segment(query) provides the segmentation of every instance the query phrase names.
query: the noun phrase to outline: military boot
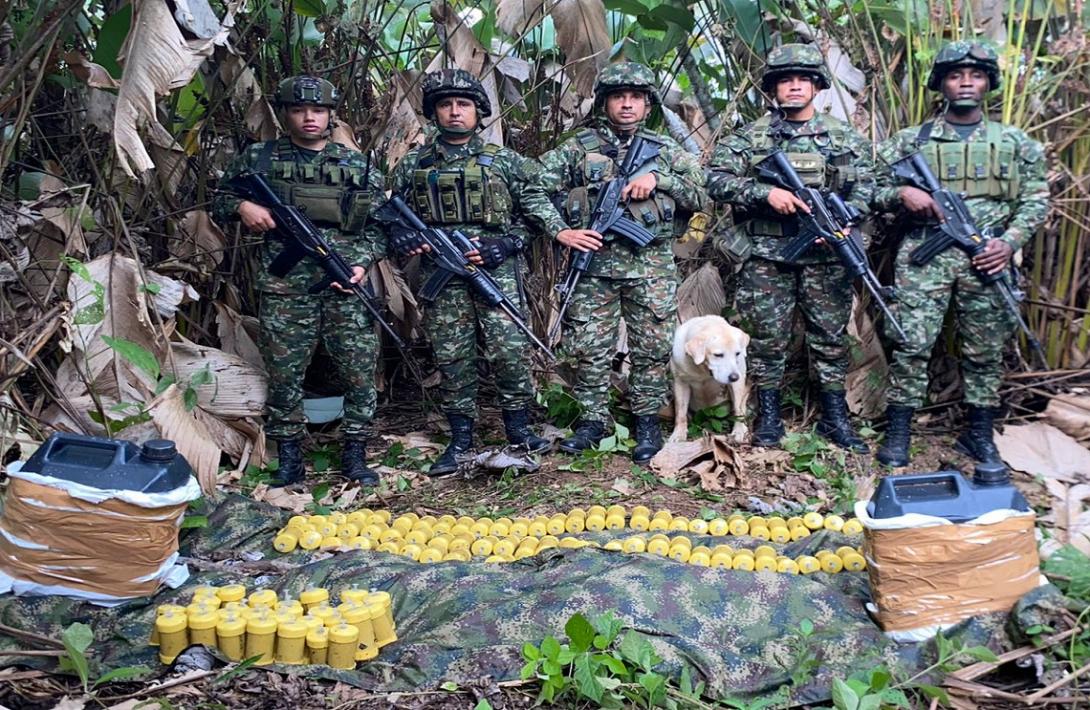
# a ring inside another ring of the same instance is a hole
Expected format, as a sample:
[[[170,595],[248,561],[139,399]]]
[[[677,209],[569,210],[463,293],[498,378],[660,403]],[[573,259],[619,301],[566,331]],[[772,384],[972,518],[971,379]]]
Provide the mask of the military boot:
[[[502,415],[506,436],[509,443],[518,446],[524,446],[532,453],[548,450],[551,446],[549,441],[534,434],[529,425],[529,414],[526,408],[514,410],[503,410]]]
[[[350,480],[358,482],[362,486],[375,486],[379,481],[378,475],[374,470],[367,466],[366,457],[366,440],[353,438],[344,440],[342,450],[341,462],[343,475]]]
[[[450,442],[444,451],[426,473],[430,476],[441,476],[456,472],[458,468],[458,456],[467,452],[473,447],[473,428],[474,420],[467,416],[455,413],[448,413],[447,418],[450,426],[451,434]]]
[[[605,436],[605,424],[599,421],[580,420],[576,422],[572,436],[565,439],[558,445],[561,450],[570,453],[578,453],[595,447]]]
[[[840,391],[822,391],[820,395],[821,407],[821,417],[816,428],[817,434],[840,447],[859,453],[869,453],[870,449],[854,430],[851,424],[844,392]]]
[[[955,444],[955,450],[967,455],[983,463],[1003,463],[999,453],[993,441],[994,420],[997,412],[995,408],[970,405],[967,407],[968,429],[959,436]]]
[[[876,457],[879,462],[893,467],[906,466],[909,462],[909,447],[911,435],[911,423],[914,412],[914,408],[902,405],[890,404],[887,408],[887,426],[883,443],[877,453]]]
[[[282,487],[301,483],[304,479],[303,453],[300,438],[277,440],[278,450],[278,468],[276,476],[269,481],[269,487]]]
[[[663,438],[657,414],[637,415],[635,419],[635,438],[636,444],[632,452],[632,460],[637,463],[645,463],[651,460],[661,449],[663,445]]]
[[[759,389],[757,393],[758,399],[758,414],[754,426],[754,430],[751,440],[753,446],[778,446],[785,433],[785,429],[781,416],[781,393],[779,389]]]

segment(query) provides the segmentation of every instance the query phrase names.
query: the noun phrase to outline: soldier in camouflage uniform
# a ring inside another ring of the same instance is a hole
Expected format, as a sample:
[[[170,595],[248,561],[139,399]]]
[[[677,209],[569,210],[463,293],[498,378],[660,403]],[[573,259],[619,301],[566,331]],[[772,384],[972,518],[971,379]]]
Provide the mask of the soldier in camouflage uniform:
[[[438,134],[426,144],[408,153],[392,174],[393,192],[402,194],[423,222],[449,230],[460,230],[481,246],[466,256],[488,270],[510,297],[519,292],[520,252],[527,237],[518,217],[534,217],[543,205],[554,213],[542,190],[530,184],[536,164],[505,148],[487,143],[476,133],[481,121],[492,113],[489,99],[478,79],[462,69],[446,69],[428,74],[422,86],[424,115],[436,123]],[[534,396],[528,338],[499,310],[488,305],[458,279],[451,280],[426,312],[425,327],[433,346],[442,376],[440,387],[441,401],[451,429],[451,443],[428,471],[431,476],[452,473],[457,469],[457,456],[472,448],[473,423],[476,416],[478,339],[494,373],[508,442],[536,452],[549,448],[549,442],[531,432],[528,408]],[[414,231],[398,230],[391,234],[391,248],[403,255],[422,253],[422,243]],[[437,267],[425,261],[425,280]]]
[[[304,476],[301,442],[306,430],[302,405],[304,373],[319,342],[328,350],[346,387],[343,432],[342,470],[347,477],[372,486],[378,476],[366,465],[366,443],[376,403],[374,376],[378,343],[371,318],[356,298],[336,285],[312,296],[306,289],[326,276],[318,262],[306,257],[283,279],[269,274],[269,265],[286,244],[271,235],[276,226],[271,211],[234,193],[228,184],[214,199],[213,214],[222,223],[239,219],[248,230],[268,235],[261,249],[260,296],[260,343],[269,377],[267,435],[279,444],[279,473],[274,485],[299,483]],[[306,210],[306,214],[322,231],[327,241],[353,266],[355,283],[363,279],[367,266],[384,255],[385,241],[381,231],[367,221],[376,197],[383,189],[384,178],[362,154],[329,140],[337,94],[335,87],[325,79],[303,76],[282,80],[275,95],[288,136],[251,146],[225,171],[223,185],[240,173],[252,171],[264,174],[284,202]]]
[[[611,365],[620,317],[625,318],[631,363],[631,404],[636,423],[634,461],[647,462],[663,446],[657,413],[667,393],[667,365],[676,318],[677,277],[671,242],[681,231],[690,212],[699,210],[705,199],[703,173],[696,159],[670,138],[644,129],[643,124],[654,105],[660,101],[653,72],[641,64],[625,62],[603,68],[595,85],[594,116],[589,125],[555,149],[540,157],[546,186],[564,197],[566,223],[557,215],[546,223],[546,232],[571,249],[596,252],[592,264],[579,283],[567,313],[569,349],[576,362],[575,396],[584,409],[572,436],[561,443],[561,449],[575,453],[591,448],[604,437],[609,418],[608,391]],[[659,154],[625,186],[629,216],[657,236],[652,243],[638,250],[585,228],[602,183],[614,177],[636,135],[658,144]]]
[[[894,307],[909,339],[895,345],[887,410],[888,430],[876,458],[890,466],[903,466],[909,462],[910,425],[914,410],[926,400],[929,357],[952,301],[962,348],[962,370],[969,426],[957,440],[957,449],[983,462],[1001,461],[992,439],[1004,349],[1016,325],[994,287],[983,285],[976,272],[997,273],[1010,267],[1011,255],[1022,247],[1046,219],[1048,194],[1043,146],[1018,129],[989,119],[980,106],[986,93],[1000,88],[998,60],[994,49],[971,41],[949,43],[936,57],[928,82],[929,89],[942,93],[947,104],[940,118],[901,131],[880,146],[880,155],[888,164],[920,150],[935,174],[949,190],[965,194],[967,206],[982,234],[998,234],[972,262],[959,250],[951,247],[923,266],[910,264],[909,255],[942,217],[940,209],[927,192],[897,182],[891,171],[885,174],[875,202],[885,210],[903,209],[914,226],[906,233],[895,263],[898,298]]]
[[[838,445],[857,452],[869,450],[850,424],[844,392],[850,357],[846,335],[852,304],[852,280],[831,251],[816,245],[794,262],[786,262],[779,253],[799,232],[797,212],[808,207],[789,191],[760,181],[754,166],[776,148],[783,149],[804,182],[812,186],[835,191],[862,212],[867,212],[874,189],[872,146],[843,121],[816,112],[812,102],[818,91],[830,87],[829,78],[821,52],[813,45],[789,44],[772,50],[762,80],[762,89],[777,100],[773,112],[742,128],[716,148],[709,166],[708,191],[711,198],[731,204],[736,226],[716,245],[731,258],[744,260],[737,292],[738,310],[751,337],[749,361],[757,390],[758,414],[752,438],[753,445],[777,446],[785,432],[781,416],[781,388],[795,310],[801,312],[810,357],[820,385],[821,417],[816,432]]]

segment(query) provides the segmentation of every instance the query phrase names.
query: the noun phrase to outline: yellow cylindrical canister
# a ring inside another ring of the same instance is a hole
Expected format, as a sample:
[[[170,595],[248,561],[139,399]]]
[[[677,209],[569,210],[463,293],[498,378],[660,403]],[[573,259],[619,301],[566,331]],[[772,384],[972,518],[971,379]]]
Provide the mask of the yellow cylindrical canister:
[[[219,619],[216,611],[208,606],[187,612],[187,622],[190,644],[201,644],[214,649],[217,645],[216,636],[216,628]]]
[[[292,529],[300,531],[304,528],[302,527],[309,524],[308,517],[296,515],[289,518],[287,522],[286,529]]]
[[[715,536],[726,536],[729,532],[729,524],[724,518],[716,518],[708,522],[708,534]]]
[[[769,528],[770,536],[770,540],[779,544],[783,544],[789,542],[791,539],[791,534],[789,529],[785,526],[782,525]]]
[[[821,558],[820,561],[821,569],[827,573],[834,574],[843,570],[844,566],[843,560],[837,555],[831,553]]]
[[[795,561],[786,557],[784,557],[777,560],[777,572],[789,574],[799,574],[799,567]]]
[[[604,528],[611,531],[624,529],[625,525],[625,517],[622,515],[610,514],[605,517],[604,522]],[[588,530],[590,523],[590,519],[588,519]]]
[[[374,545],[372,540],[362,535],[353,538],[347,542],[349,549],[367,551],[373,549]]]
[[[243,660],[245,636],[247,621],[230,610],[224,610],[226,614],[225,618],[220,619],[216,627],[216,639],[218,647],[230,661],[239,661]]]
[[[492,554],[493,548],[492,542],[485,536],[474,541],[470,547],[471,553],[475,556],[488,556]]]
[[[371,610],[372,621],[374,629],[377,647],[381,648],[397,640],[395,624],[392,609],[392,599],[389,593],[380,591],[372,593],[368,598],[368,604],[376,608]]]
[[[273,544],[274,549],[283,554],[289,553],[295,550],[298,545],[299,538],[295,532],[282,532],[275,537]]]
[[[439,548],[428,548],[423,550],[417,559],[418,562],[426,564],[432,564],[442,561],[444,554]]]
[[[329,639],[328,633],[328,629],[323,626],[309,629],[306,638],[306,642],[309,664],[326,664]]]
[[[359,633],[358,628],[343,622],[329,629],[328,638],[327,664],[333,668],[349,670],[355,668]]]
[[[749,555],[736,554],[732,560],[732,570],[753,571],[755,567],[755,559]]]
[[[410,531],[404,538],[405,542],[408,543],[420,546],[425,546],[431,537],[431,533],[430,529],[416,529]]]
[[[679,535],[669,539],[671,547],[675,545],[683,545],[689,548],[691,552],[693,546],[690,538],[683,536]]]
[[[824,519],[822,515],[816,512],[810,512],[802,516],[802,521],[806,527],[812,530],[817,530],[823,528]]]
[[[278,598],[277,593],[271,589],[260,589],[250,594],[248,598],[248,602],[251,607],[255,608],[259,606],[265,606],[273,610],[277,606]]]
[[[347,518],[346,514],[340,511],[333,511],[326,515],[327,520],[338,527],[346,522]]]
[[[842,557],[844,568],[850,571],[861,571],[866,569],[866,561],[864,556],[854,551],[844,554]]]
[[[152,629],[150,635],[149,644],[155,646],[159,645],[158,629],[155,621],[161,616],[167,613],[182,614],[186,614],[186,607],[181,605],[173,604],[165,604],[156,607],[156,616],[151,625]]]
[[[565,531],[565,527],[567,523],[567,519],[565,515],[559,514],[560,515],[551,517],[546,526],[547,533],[555,536],[562,535]]]
[[[305,611],[309,612],[312,608],[328,602],[330,597],[328,589],[321,587],[311,587],[304,590],[299,596],[299,600]]]
[[[732,565],[733,559],[731,553],[717,552],[712,555],[709,562],[710,567],[715,568],[730,569]]]
[[[689,519],[683,516],[677,516],[671,520],[669,528],[671,531],[682,532],[688,532]]]
[[[159,637],[159,659],[164,664],[171,664],[175,659],[188,645],[187,616],[183,613],[169,611],[157,617],[155,623]]]
[[[490,535],[499,538],[503,538],[510,534],[510,525],[500,521],[496,521],[489,526],[488,533]]]
[[[688,563],[694,565],[709,567],[710,565],[711,556],[706,548],[701,549],[699,548],[691,553],[689,557]]]
[[[820,562],[816,557],[807,555],[801,555],[795,560],[800,572],[803,574],[811,574],[820,570],[821,568]]]
[[[222,603],[235,602],[241,601],[246,595],[246,590],[244,586],[240,584],[233,584],[224,586],[218,588],[216,594]]]
[[[247,621],[246,648],[246,658],[260,656],[254,665],[268,665],[276,659],[274,653],[276,638],[277,623],[274,618],[268,615],[254,615]]]
[[[670,529],[670,521],[664,517],[656,517],[651,520],[646,529],[650,531],[661,531]]]
[[[772,557],[774,560],[777,556],[777,552],[774,547],[767,545],[758,545],[753,552],[755,558],[765,556]]]
[[[321,620],[323,624],[328,626],[329,619],[336,615],[337,613],[336,609],[324,602],[311,608],[307,611],[307,615],[315,617]]]
[[[295,665],[303,664],[307,661],[306,646],[306,637],[309,631],[308,626],[298,619],[292,619],[287,621],[279,623],[276,634],[276,660],[280,663]]]
[[[298,539],[298,546],[304,550],[311,550],[318,549],[322,543],[323,537],[319,531],[311,530],[303,533]]]
[[[585,521],[585,529],[592,532],[597,532],[606,529],[606,520],[605,516],[594,514],[596,515],[588,515]]]
[[[493,554],[504,556],[512,556],[517,546],[516,542],[509,538],[505,539],[499,540],[493,546]]]
[[[669,542],[660,538],[652,539],[646,544],[646,551],[653,554],[661,556],[667,556],[669,552],[670,548]]]
[[[688,562],[691,555],[691,546],[689,545],[675,543],[669,547],[668,556],[673,560],[684,563]]]
[[[353,538],[359,536],[360,530],[358,526],[352,523],[345,523],[337,527],[337,536],[346,542],[350,541]]]
[[[345,623],[355,626],[358,630],[358,649],[354,660],[359,661],[370,660],[378,656],[378,648],[375,642],[375,638],[373,622],[373,614],[379,611],[377,605],[363,604],[342,604],[338,608]]]
[[[744,518],[736,517],[728,522],[729,531],[732,535],[739,536],[743,536],[749,534],[749,525]]]
[[[823,521],[823,527],[827,530],[835,532],[841,532],[845,523],[844,519],[840,516],[836,515],[827,515]]]
[[[646,542],[642,537],[636,536],[632,536],[625,539],[622,543],[622,548],[625,553],[643,553],[646,549]]]
[[[858,520],[853,518],[853,519],[846,520],[841,530],[842,533],[848,535],[856,535],[863,532],[863,525]]]
[[[634,513],[630,519],[629,526],[630,524],[631,529],[639,531],[647,531],[650,527],[650,519],[645,515],[640,515]]]
[[[688,532],[695,534],[702,535],[707,534],[709,530],[709,524],[707,521],[700,519],[691,519],[688,524]]]
[[[377,518],[381,523],[388,524],[392,516],[389,510],[378,510],[373,512],[369,518]]]
[[[622,541],[618,540],[610,540],[603,546],[605,550],[612,551],[623,551],[623,545]]]
[[[465,562],[470,562],[470,557],[465,550],[451,550],[442,557],[444,562],[450,561]]]
[[[548,534],[548,519],[539,518],[535,518],[528,527],[528,535],[540,538],[547,534]]]
[[[217,597],[217,587],[210,585],[199,585],[193,589],[191,600],[193,601],[197,601],[205,597]]]
[[[754,571],[761,572],[766,571],[773,572],[777,571],[777,559],[773,556],[759,556],[755,558],[754,565]]]
[[[571,534],[577,534],[583,532],[586,528],[586,517],[571,515],[566,518],[564,530]]]
[[[749,536],[762,540],[767,541],[771,539],[771,533],[767,526],[762,524],[756,525],[750,524],[749,529]]]

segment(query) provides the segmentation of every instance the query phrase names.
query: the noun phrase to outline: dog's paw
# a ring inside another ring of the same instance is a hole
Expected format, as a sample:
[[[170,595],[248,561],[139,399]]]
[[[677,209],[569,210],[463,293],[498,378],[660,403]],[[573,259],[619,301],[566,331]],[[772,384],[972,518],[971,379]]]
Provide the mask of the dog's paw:
[[[687,441],[687,431],[683,430],[675,430],[668,439],[668,443],[679,443]]]
[[[730,438],[734,443],[744,443],[747,439],[749,431],[748,426],[744,423],[740,422],[736,422],[731,431]]]

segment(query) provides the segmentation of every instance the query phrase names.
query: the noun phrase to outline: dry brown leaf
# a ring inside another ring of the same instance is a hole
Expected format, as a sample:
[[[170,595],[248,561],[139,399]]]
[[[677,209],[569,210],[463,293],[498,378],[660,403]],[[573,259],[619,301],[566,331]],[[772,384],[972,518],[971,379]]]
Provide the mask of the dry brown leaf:
[[[1005,427],[1003,433],[995,435],[995,442],[1002,458],[1011,468],[1027,473],[1072,483],[1090,482],[1090,452],[1075,440],[1055,427],[1043,422],[1034,422],[1026,425],[1010,425]]]
[[[622,495],[630,495],[632,491],[632,483],[627,479],[619,477],[612,482],[611,489]]]
[[[384,259],[373,265],[369,275],[370,282],[381,303],[385,302],[394,319],[405,326],[401,334],[411,333],[419,326],[421,310],[402,271],[392,260]]]
[[[139,129],[146,128],[153,141],[170,143],[173,139],[156,118],[156,98],[188,84],[204,60],[212,54],[215,45],[224,44],[233,22],[233,14],[238,2],[230,2],[221,27],[212,38],[187,40],[172,14],[171,9],[165,0],[133,0],[132,28],[121,49],[119,60],[124,69],[119,88],[114,124],[114,143],[122,168],[132,178],[157,166],[140,138]]]
[[[90,87],[102,89],[117,89],[119,84],[109,73],[105,68],[88,60],[77,51],[72,50],[66,53],[64,57],[65,61],[74,75]]]
[[[678,313],[681,322],[703,315],[720,315],[726,303],[726,298],[721,278],[717,268],[710,262],[706,262],[682,282],[677,291]]]
[[[217,301],[213,304],[216,310],[217,335],[221,348],[225,352],[236,356],[255,368],[264,370],[263,357],[252,334],[257,332],[258,326],[257,319],[251,316],[243,316],[226,304]]]
[[[185,458],[193,470],[203,492],[208,495],[214,492],[221,451],[212,440],[207,428],[198,420],[192,412],[186,410],[182,390],[173,383],[161,394],[148,404],[147,411],[164,439],[173,440],[178,450]]]
[[[424,432],[417,431],[402,435],[392,434],[382,434],[381,438],[385,441],[391,444],[396,442],[401,443],[405,450],[416,448],[426,455],[430,452],[435,453],[439,452],[443,447],[443,445],[434,441]]]
[[[179,225],[179,230],[183,239],[172,241],[171,252],[176,257],[198,261],[211,270],[223,261],[227,238],[221,229],[212,221],[206,210],[191,210],[184,215]]]
[[[1073,393],[1054,395],[1044,411],[1044,418],[1050,423],[1068,435],[1082,442],[1090,441],[1090,394]]]
[[[888,378],[888,365],[876,330],[868,314],[856,296],[853,300],[852,316],[848,326],[848,335],[860,344],[858,348],[852,348],[853,362],[846,379],[846,397],[850,411],[864,418],[871,419],[878,418],[884,412],[886,404],[885,400]]]
[[[267,381],[264,371],[255,367],[239,357],[214,348],[197,345],[185,339],[170,344],[172,354],[175,380],[180,383],[189,383],[194,376],[207,368],[211,375],[211,382],[196,387],[198,405],[206,411],[217,416],[230,418],[262,415],[264,410]]]
[[[724,486],[720,479],[725,470],[715,460],[705,460],[692,466],[691,470],[696,473],[699,479],[701,488],[705,491],[710,492],[716,492],[724,490]]]
[[[384,126],[380,122],[376,122],[376,127],[384,129],[374,140],[380,151],[385,154],[390,165],[396,165],[413,146],[421,142],[424,135],[424,127],[410,97],[414,90],[419,92],[419,88],[407,72],[399,72],[392,76],[393,94],[389,116]]]
[[[332,141],[358,152],[363,152],[351,127],[344,120],[337,120],[332,133]]]
[[[493,108],[492,116],[484,120],[480,133],[485,142],[500,145],[504,145],[502,125],[499,115],[500,104],[496,77],[488,52],[475,37],[470,27],[460,18],[452,5],[441,0],[434,0],[431,4],[431,16],[440,35],[445,37],[444,47],[446,51],[438,53],[427,68],[428,72],[439,70],[448,65],[458,67],[479,78]]]
[[[265,484],[258,484],[251,495],[255,501],[264,502],[279,508],[285,509],[297,514],[304,512],[306,506],[313,501],[313,496],[308,493],[299,493],[290,491],[282,487],[270,487]]]
[[[546,10],[555,26],[557,43],[564,54],[568,74],[573,78],[573,87],[580,97],[590,97],[598,70],[606,64],[612,44],[605,22],[605,9],[602,0],[500,0],[496,7],[497,26],[508,36],[517,37],[542,21]]]
[[[682,442],[667,442],[653,458],[650,463],[652,470],[661,475],[675,478],[677,473],[708,454],[713,449],[709,438],[705,436],[698,440]]]
[[[1071,486],[1054,479],[1046,479],[1046,488],[1054,497],[1051,515],[1061,542],[1071,544],[1086,554],[1090,556],[1090,484],[1079,484]]]

